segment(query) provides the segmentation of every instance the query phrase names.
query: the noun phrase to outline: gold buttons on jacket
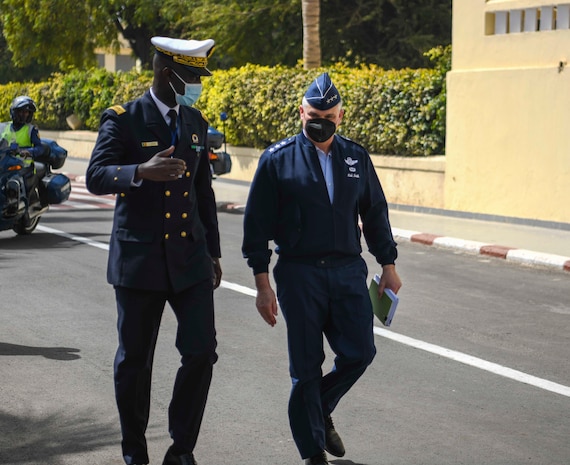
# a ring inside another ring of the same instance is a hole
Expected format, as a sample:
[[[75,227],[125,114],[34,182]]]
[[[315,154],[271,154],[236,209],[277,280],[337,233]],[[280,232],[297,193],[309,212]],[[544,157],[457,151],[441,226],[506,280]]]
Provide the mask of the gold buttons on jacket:
[[[186,177],[190,177],[190,172],[188,171],[185,173]]]
[[[169,239],[169,235],[167,232],[164,236],[164,239],[167,240]]]
[[[188,214],[186,213],[182,213],[182,219],[186,219],[188,216]]]
[[[184,231],[183,230],[180,234],[182,238],[183,236],[183,238],[187,237],[187,233]]]
[[[184,192],[183,196],[186,197],[190,196],[189,195],[189,193],[188,192]]]
[[[168,219],[171,217],[171,214],[167,212],[165,215],[165,218]]]
[[[120,195],[122,197],[126,197],[126,194],[123,192],[121,192]]]
[[[118,177],[114,177],[114,179],[113,179],[115,182],[118,181]]]
[[[165,196],[168,197],[170,197],[171,193],[169,190],[166,190],[165,192]]]

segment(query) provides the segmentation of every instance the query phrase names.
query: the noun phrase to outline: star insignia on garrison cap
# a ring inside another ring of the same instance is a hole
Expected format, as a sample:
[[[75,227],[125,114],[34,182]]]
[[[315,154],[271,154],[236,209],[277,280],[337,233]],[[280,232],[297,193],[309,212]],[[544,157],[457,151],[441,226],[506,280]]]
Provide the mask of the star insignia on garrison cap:
[[[319,110],[327,110],[339,104],[341,99],[338,90],[332,82],[328,73],[323,73],[314,80],[305,93],[304,97],[311,106]]]
[[[335,94],[334,96],[328,99],[327,100],[327,104],[329,104],[333,102],[339,98],[338,94]]]

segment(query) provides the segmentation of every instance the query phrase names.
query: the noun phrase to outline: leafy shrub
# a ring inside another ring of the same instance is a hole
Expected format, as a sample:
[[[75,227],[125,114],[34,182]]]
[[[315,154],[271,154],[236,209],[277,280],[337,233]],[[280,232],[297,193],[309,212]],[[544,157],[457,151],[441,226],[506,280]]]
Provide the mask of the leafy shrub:
[[[234,145],[262,148],[300,131],[299,106],[307,86],[322,72],[329,72],[342,97],[345,116],[338,132],[364,145],[372,153],[412,156],[440,155],[444,153],[446,92],[445,85],[446,74],[450,67],[451,47],[437,47],[426,54],[434,64],[433,69],[384,70],[373,65],[364,65],[359,68],[350,68],[343,64],[321,69],[306,71],[299,65],[295,67],[246,65],[240,68],[213,71],[213,78],[203,79],[204,91],[197,104],[214,127],[225,129],[228,142]],[[152,73],[135,71],[111,73],[97,67],[86,71],[76,70],[64,75],[57,72],[45,83],[10,83],[0,87],[0,114],[2,122],[9,120],[9,106],[15,96],[25,94],[33,98],[39,106],[34,120],[41,129],[67,130],[66,117],[73,113],[81,119],[84,129],[97,131],[101,113],[110,106],[126,102],[144,94],[152,84]],[[220,117],[221,112],[228,114],[228,120],[222,124]]]

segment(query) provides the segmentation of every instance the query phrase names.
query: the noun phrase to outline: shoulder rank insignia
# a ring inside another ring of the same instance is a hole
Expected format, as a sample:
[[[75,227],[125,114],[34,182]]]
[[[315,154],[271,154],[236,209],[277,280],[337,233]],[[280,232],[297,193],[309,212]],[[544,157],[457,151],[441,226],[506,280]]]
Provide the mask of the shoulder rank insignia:
[[[126,111],[123,106],[119,105],[115,105],[109,108],[109,109],[113,111],[118,115],[120,115],[126,112]]]
[[[295,139],[295,136],[291,136],[290,138],[284,139],[270,147],[268,150],[269,152],[273,152],[281,148],[291,144]]]
[[[209,121],[205,114],[200,110],[197,111],[199,111],[201,116],[204,120],[205,121],[208,123],[209,123]]]

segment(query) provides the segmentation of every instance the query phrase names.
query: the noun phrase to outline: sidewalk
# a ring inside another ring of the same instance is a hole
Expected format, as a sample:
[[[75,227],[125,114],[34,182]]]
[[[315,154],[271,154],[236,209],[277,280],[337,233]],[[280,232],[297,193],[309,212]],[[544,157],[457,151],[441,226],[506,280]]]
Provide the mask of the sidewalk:
[[[544,267],[561,271],[570,272],[570,229],[561,229],[505,222],[465,218],[445,212],[439,214],[417,211],[406,211],[403,206],[391,206],[390,215],[394,236],[398,242],[410,241],[427,245],[454,249],[469,253],[495,257],[525,265]],[[242,214],[247,198],[250,183],[240,181],[228,180],[222,176],[212,181],[219,210],[225,212]],[[85,171],[88,160],[68,159],[62,171],[82,175]]]

